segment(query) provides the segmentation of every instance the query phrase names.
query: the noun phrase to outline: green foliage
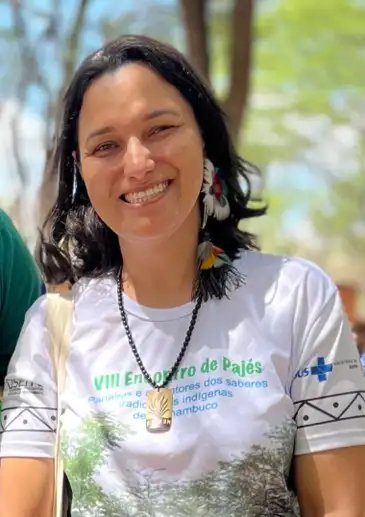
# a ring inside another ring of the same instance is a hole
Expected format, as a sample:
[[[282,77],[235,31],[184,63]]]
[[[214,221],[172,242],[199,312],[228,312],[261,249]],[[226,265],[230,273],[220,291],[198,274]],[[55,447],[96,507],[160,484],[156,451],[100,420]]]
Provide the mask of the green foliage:
[[[285,147],[291,151],[292,157],[310,141],[300,138],[293,128],[285,129],[285,115],[295,113],[304,118],[311,115],[327,114],[334,123],[348,121],[350,113],[346,110],[352,99],[364,96],[365,70],[363,64],[365,60],[365,4],[351,0],[336,0],[335,7],[333,0],[324,0],[320,2],[313,0],[279,0],[275,2],[264,0],[256,20],[256,42],[254,48],[254,64],[252,78],[252,96],[250,118],[246,127],[245,140],[250,141],[250,135],[258,136],[263,125],[274,135],[278,135],[284,144],[280,146],[273,145],[271,160],[286,158],[287,154],[281,154]],[[249,142],[245,151],[261,162],[260,143],[262,148],[271,146],[271,142],[265,139],[251,148]],[[267,165],[269,157],[261,164]]]
[[[66,470],[71,482],[73,493],[73,515],[83,517],[112,517],[174,515],[204,517],[208,515],[259,515],[270,517],[274,515],[296,515],[297,507],[295,499],[286,489],[286,479],[288,475],[292,454],[295,430],[293,421],[271,431],[266,437],[267,445],[256,445],[247,453],[239,454],[228,461],[221,461],[216,468],[201,479],[180,480],[165,482],[159,470],[138,472],[131,470],[129,475],[115,492],[106,494],[96,480],[102,466],[107,466],[110,453],[123,446],[123,439],[129,431],[104,414],[96,418],[85,421],[80,429],[63,440],[63,449],[66,459]]]
[[[112,495],[104,493],[101,486],[97,482],[94,475],[106,464],[111,451],[120,447],[124,437],[128,432],[127,427],[114,421],[110,415],[100,414],[84,421],[81,429],[75,430],[73,434],[62,436],[62,453],[64,458],[65,470],[72,486],[75,515],[84,516],[86,511],[88,515],[98,517],[106,516],[110,517],[124,515],[120,513],[113,513],[116,507],[120,508],[118,500]]]
[[[365,178],[364,155],[361,145],[354,144],[353,153],[357,157],[358,170],[346,169],[327,171],[321,164],[321,139],[324,145],[330,137],[330,130],[341,125],[353,127],[361,139],[364,128],[365,106],[365,3],[352,0],[265,0],[257,2],[256,37],[250,108],[242,136],[242,149],[245,156],[266,171],[274,164],[291,173],[290,162],[304,163],[313,170],[312,189],[292,188],[293,181],[288,177],[288,188],[276,188],[274,173],[266,193],[269,203],[269,216],[249,224],[249,229],[258,232],[263,246],[277,252],[293,253],[299,247],[286,232],[287,222],[300,204],[306,204],[307,221],[320,241],[324,263],[324,250],[346,250],[349,262],[359,260],[360,253],[365,251],[364,212]],[[321,132],[315,122],[318,117],[326,117],[329,124],[328,132]],[[313,243],[303,241],[301,251],[310,254]],[[341,164],[344,160],[341,151],[334,146],[333,153]]]
[[[263,10],[257,20],[257,32],[258,38],[256,47],[255,84],[259,91],[266,89],[285,92],[294,99],[298,96],[310,102],[303,104],[309,112],[318,112],[317,105],[313,111],[312,101],[315,96],[321,107],[331,107],[328,93],[335,90],[346,88],[363,92],[363,81],[365,74],[359,67],[365,56],[365,37],[364,33],[365,19],[365,4],[351,0],[323,0],[319,2],[315,0],[281,0],[271,9]]]
[[[286,197],[280,192],[271,190],[266,196],[266,200],[268,208],[268,214],[259,218],[250,220],[242,221],[240,225],[242,229],[258,236],[258,243],[261,248],[267,251],[285,254],[292,252],[293,248],[290,237],[285,235],[285,219],[287,215],[287,207],[288,203]],[[292,194],[291,201],[293,201],[294,192]],[[298,198],[298,195],[294,197]]]
[[[365,254],[365,176],[362,171],[347,178],[335,180],[330,187],[331,193],[329,200],[322,199],[322,209],[316,207],[314,211],[314,220],[318,229],[324,236],[327,246],[340,250],[345,247],[348,253],[361,255]]]
[[[269,437],[271,442],[270,448],[263,445],[256,445],[246,454],[240,454],[228,461],[223,461],[219,463],[218,467],[203,478],[191,480],[156,485],[150,495],[156,494],[154,501],[155,515],[164,512],[169,515],[205,517],[207,515],[258,515],[262,516],[283,515],[295,515],[296,505],[294,498],[286,493],[286,478],[289,469],[295,429],[289,424],[272,431]],[[159,494],[164,494],[162,501],[155,490],[159,485]]]

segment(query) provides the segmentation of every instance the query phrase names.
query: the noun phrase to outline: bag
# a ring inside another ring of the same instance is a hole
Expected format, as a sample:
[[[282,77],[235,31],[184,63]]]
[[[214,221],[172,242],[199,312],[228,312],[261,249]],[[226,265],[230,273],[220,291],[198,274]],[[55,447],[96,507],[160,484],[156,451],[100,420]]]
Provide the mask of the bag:
[[[69,345],[71,321],[73,312],[73,302],[71,294],[48,293],[46,297],[47,311],[47,325],[50,337],[51,347],[51,354],[57,386],[57,423],[55,443],[54,466],[54,480],[53,517],[60,517],[67,516],[68,499],[64,492],[64,476],[63,463],[61,455],[60,442],[61,397],[65,384],[66,372],[65,368]]]

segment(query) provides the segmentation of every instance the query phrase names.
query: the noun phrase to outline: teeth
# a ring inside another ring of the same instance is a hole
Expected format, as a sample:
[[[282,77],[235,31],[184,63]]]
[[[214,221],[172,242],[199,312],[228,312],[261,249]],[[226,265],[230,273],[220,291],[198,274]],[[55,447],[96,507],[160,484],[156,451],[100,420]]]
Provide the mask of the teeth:
[[[154,198],[161,193],[166,189],[168,185],[168,181],[166,181],[159,184],[149,188],[147,190],[138,192],[125,194],[124,199],[129,203],[133,204],[142,203]]]

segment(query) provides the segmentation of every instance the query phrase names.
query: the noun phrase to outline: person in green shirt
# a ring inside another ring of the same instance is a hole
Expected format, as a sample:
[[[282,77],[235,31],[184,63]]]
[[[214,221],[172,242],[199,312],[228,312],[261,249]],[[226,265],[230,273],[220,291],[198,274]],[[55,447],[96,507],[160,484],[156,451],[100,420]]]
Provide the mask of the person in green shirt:
[[[10,219],[5,212],[0,209],[0,387],[2,388],[8,364],[14,349],[23,324],[25,313],[42,292],[42,285],[39,272],[24,242]]]

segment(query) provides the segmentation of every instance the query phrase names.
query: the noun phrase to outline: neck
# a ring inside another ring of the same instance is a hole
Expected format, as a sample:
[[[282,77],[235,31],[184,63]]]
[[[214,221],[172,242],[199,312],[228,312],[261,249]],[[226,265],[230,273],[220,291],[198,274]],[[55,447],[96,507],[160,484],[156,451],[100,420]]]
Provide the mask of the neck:
[[[158,239],[125,241],[121,239],[120,243],[123,259],[122,279],[124,292],[131,298],[146,306],[158,308],[164,308],[178,306],[191,301],[194,283],[196,278],[196,257],[198,241],[198,230],[192,232],[191,228],[176,232],[168,238]]]

